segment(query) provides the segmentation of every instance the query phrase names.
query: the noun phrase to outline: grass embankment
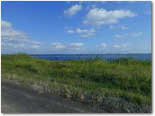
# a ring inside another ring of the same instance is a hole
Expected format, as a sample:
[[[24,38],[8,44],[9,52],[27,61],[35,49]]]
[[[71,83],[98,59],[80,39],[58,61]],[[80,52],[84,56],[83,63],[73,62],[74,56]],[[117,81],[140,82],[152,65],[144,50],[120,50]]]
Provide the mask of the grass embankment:
[[[40,92],[47,93],[53,93],[61,95],[71,99],[77,100],[88,103],[95,104],[100,103],[100,107],[109,111],[107,112],[114,112],[110,110],[121,110],[117,112],[148,112],[147,109],[149,106],[151,109],[152,99],[152,61],[141,61],[133,59],[124,59],[116,60],[112,62],[105,61],[101,59],[89,60],[65,61],[53,61],[38,59],[22,54],[15,54],[17,55],[2,56],[2,80],[14,80],[18,81],[21,85],[31,87],[35,89]],[[108,105],[105,107],[103,106]]]

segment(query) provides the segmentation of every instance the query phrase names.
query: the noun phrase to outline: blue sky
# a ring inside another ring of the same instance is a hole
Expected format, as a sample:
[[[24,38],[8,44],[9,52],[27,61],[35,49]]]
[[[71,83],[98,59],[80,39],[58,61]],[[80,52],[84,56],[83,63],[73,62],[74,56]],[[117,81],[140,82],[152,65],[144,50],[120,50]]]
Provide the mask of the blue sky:
[[[2,53],[17,53],[21,52],[33,54],[86,54],[125,53],[151,53],[152,29],[152,2],[2,2],[2,19],[1,23],[2,35]]]

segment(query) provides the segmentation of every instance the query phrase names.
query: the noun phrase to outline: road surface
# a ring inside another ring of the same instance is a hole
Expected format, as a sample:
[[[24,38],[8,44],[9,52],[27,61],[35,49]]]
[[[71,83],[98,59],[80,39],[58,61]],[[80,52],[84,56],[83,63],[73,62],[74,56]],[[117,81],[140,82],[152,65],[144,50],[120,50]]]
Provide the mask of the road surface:
[[[39,94],[36,92],[29,89],[19,87],[19,86],[6,83],[2,83],[1,86],[1,112],[4,113],[79,113],[104,112],[102,111],[98,111],[100,110],[96,108],[96,109],[91,106],[72,101],[59,96],[53,95],[43,95]]]

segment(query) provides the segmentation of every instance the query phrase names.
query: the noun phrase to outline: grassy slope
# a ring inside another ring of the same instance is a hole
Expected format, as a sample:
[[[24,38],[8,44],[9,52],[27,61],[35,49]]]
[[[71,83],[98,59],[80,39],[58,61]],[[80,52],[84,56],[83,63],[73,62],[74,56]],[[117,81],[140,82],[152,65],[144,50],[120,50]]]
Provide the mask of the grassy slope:
[[[46,91],[50,92],[55,91],[60,94],[70,98],[80,98],[78,99],[83,100],[86,98],[85,95],[91,95],[91,99],[98,102],[102,100],[103,97],[114,97],[132,103],[140,105],[151,105],[152,101],[151,99],[152,93],[152,63],[149,61],[140,61],[132,59],[124,59],[116,60],[112,62],[108,62],[100,59],[90,60],[66,61],[53,61],[37,59],[23,54],[19,54],[15,55],[7,56],[2,56],[2,79],[14,79],[19,81],[26,85],[32,85],[36,83],[46,87]]]

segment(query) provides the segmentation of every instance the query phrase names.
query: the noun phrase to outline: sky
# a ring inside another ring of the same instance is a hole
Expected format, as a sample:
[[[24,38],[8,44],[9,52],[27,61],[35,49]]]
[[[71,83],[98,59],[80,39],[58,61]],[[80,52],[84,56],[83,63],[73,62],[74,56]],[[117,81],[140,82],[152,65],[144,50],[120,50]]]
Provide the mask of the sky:
[[[151,44],[152,46],[152,2],[122,2],[118,1],[112,2],[72,2],[54,2],[50,1],[46,2],[18,2],[13,2],[3,1],[1,4],[2,17],[1,22],[1,48],[2,54],[18,53],[39,54],[95,54],[136,53],[152,53]]]

